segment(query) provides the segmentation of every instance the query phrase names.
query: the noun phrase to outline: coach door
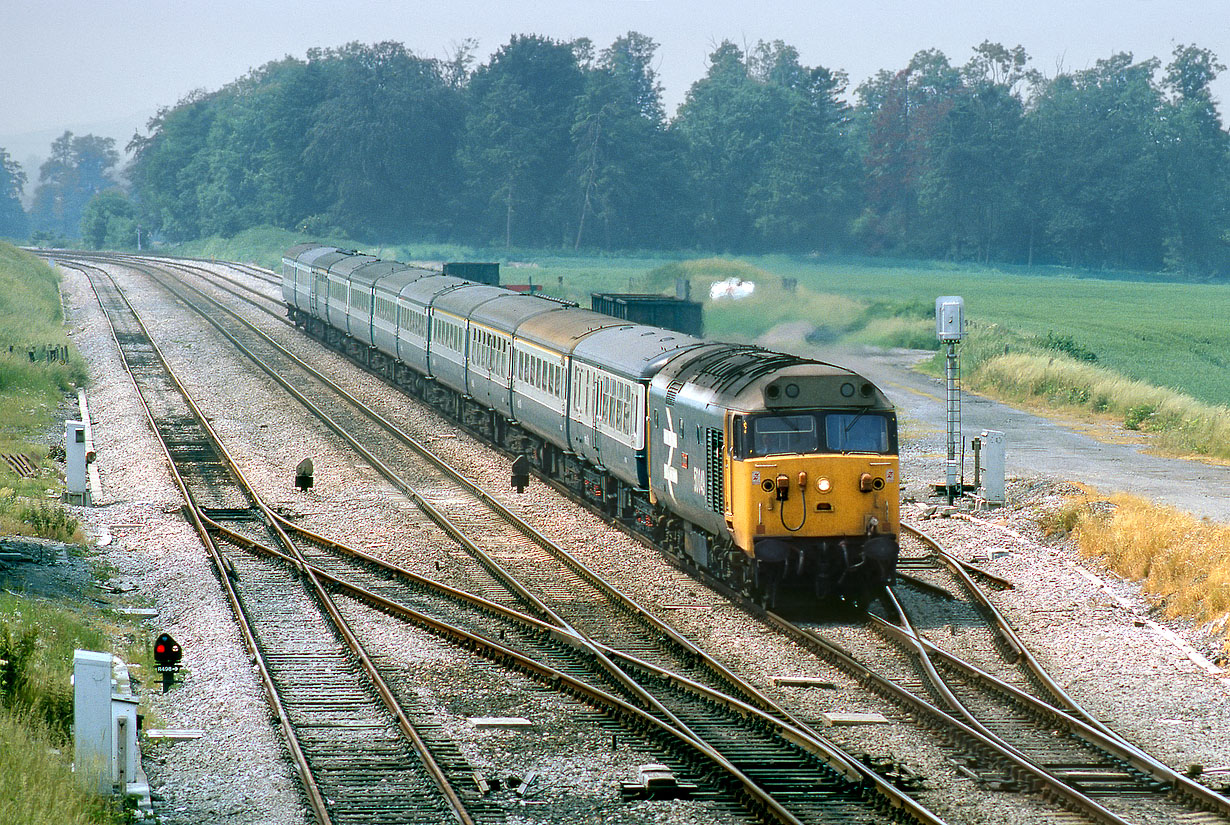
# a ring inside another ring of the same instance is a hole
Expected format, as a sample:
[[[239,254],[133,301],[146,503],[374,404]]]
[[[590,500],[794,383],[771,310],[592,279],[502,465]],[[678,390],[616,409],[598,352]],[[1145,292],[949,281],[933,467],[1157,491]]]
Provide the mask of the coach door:
[[[315,317],[326,318],[328,289],[327,272],[313,269],[313,286],[311,292],[311,314]]]

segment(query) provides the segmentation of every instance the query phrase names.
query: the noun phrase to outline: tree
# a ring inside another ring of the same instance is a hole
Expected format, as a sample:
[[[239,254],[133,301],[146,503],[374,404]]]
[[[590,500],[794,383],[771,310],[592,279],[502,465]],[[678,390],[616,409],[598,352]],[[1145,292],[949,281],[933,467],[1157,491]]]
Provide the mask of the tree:
[[[1036,246],[1044,258],[1069,265],[1118,267],[1155,270],[1163,266],[1166,228],[1164,187],[1158,140],[1163,99],[1152,79],[1158,67],[1157,60],[1135,62],[1130,54],[1122,53],[1097,62],[1093,68],[1055,78],[1039,86],[1024,123],[1022,200],[1036,221]]]
[[[919,227],[931,254],[988,263],[996,252],[1005,259],[1019,254],[1028,245],[1016,228],[1023,224],[1019,188],[1022,157],[1021,130],[1025,111],[1019,87],[1038,76],[1027,68],[1028,58],[1021,46],[1011,49],[985,41],[961,70],[962,86],[952,94],[952,105],[936,124],[928,144],[927,161],[919,181]]]
[[[695,195],[695,229],[701,242],[711,249],[746,249],[754,243],[754,220],[748,202],[754,186],[761,181],[785,125],[792,99],[787,89],[753,76],[742,50],[726,40],[710,55],[707,75],[692,85],[671,127],[684,143],[684,164],[690,175],[689,185]]]
[[[749,60],[752,77],[789,91],[789,104],[783,128],[771,150],[761,176],[749,192],[748,204],[759,239],[767,248],[806,251],[837,248],[846,241],[849,226],[858,209],[860,199],[857,162],[852,140],[850,107],[841,99],[846,89],[846,76],[821,67],[810,68],[800,65],[796,50],[778,41],[772,44],[759,43]]]
[[[567,203],[569,169],[573,158],[572,131],[576,118],[577,99],[583,91],[584,82],[575,44],[559,42],[537,36],[516,35],[491,58],[474,72],[468,85],[469,109],[458,156],[466,174],[468,199],[475,205],[475,221],[485,237],[502,236],[504,244],[557,244],[572,234],[573,222]]]
[[[465,110],[462,91],[446,79],[444,67],[437,61],[419,58],[397,43],[386,42],[369,46],[353,43],[337,50],[312,55],[311,64],[319,66],[327,83],[325,96],[316,105],[301,156],[334,223],[354,234],[404,235],[409,232],[442,232],[450,229],[440,207],[443,196],[458,186],[455,156]]]
[[[119,155],[114,146],[114,139],[88,135],[77,137],[67,131],[52,143],[50,157],[40,168],[39,185],[35,192],[31,218],[36,228],[53,232],[65,237],[76,237],[85,205],[98,192],[117,185],[110,172],[119,160]]]
[[[21,203],[26,177],[25,173],[19,164],[13,160],[5,149],[0,148],[0,236],[14,239],[25,238],[29,232],[28,219]]]
[[[667,134],[659,84],[652,63],[657,46],[652,39],[632,31],[601,52],[595,65],[586,70],[584,90],[578,100],[576,120],[572,127],[574,162],[571,177],[576,183],[576,221],[574,249],[596,237],[602,247],[661,247],[678,243],[681,223],[677,207],[683,180],[674,170],[672,144]]]
[[[1165,73],[1164,84],[1171,96],[1163,108],[1163,127],[1159,130],[1161,137],[1161,162],[1165,183],[1164,191],[1168,228],[1166,240],[1168,266],[1201,276],[1230,274],[1230,238],[1226,235],[1230,222],[1230,141],[1212,98],[1211,84],[1225,68],[1210,51],[1193,46],[1178,46]]]
[[[135,205],[119,189],[110,189],[96,194],[85,207],[80,230],[81,237],[86,246],[93,249],[126,249],[139,247],[138,234],[141,230]]]
[[[930,169],[932,141],[962,89],[961,75],[939,50],[925,50],[915,54],[906,68],[894,73],[883,70],[856,89],[865,179],[867,206],[856,227],[857,233],[869,248],[916,252],[928,245],[919,232],[919,200],[922,181]]]
[[[205,149],[212,124],[218,115],[217,94],[211,95],[199,90],[191,93],[171,109],[162,109],[147,123],[148,136],[135,135],[127,148],[134,155],[126,173],[142,205],[143,220],[151,230],[170,240],[183,240],[200,236],[202,227],[201,207],[198,197],[198,183],[205,175],[209,164]]]

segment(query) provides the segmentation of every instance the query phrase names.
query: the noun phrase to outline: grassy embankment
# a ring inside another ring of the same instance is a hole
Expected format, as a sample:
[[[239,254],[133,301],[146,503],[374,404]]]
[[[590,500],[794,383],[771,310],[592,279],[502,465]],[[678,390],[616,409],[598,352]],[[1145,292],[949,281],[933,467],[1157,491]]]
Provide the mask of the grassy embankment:
[[[123,819],[110,802],[89,797],[79,791],[70,771],[72,698],[69,682],[74,648],[109,650],[108,640],[126,632],[91,605],[12,594],[22,586],[0,573],[0,722],[0,821],[36,825],[58,823],[113,823]],[[0,461],[0,534],[27,534],[72,541],[81,539],[75,520],[46,494],[63,489],[55,463],[47,459],[47,434],[58,430],[57,413],[67,394],[84,379],[84,366],[74,352],[67,363],[30,362],[28,348],[67,344],[55,272],[32,256],[0,242],[0,452],[25,454],[42,469],[38,478],[23,479]]]
[[[57,429],[56,414],[68,394],[85,380],[84,364],[71,348],[68,363],[46,360],[45,349],[69,344],[63,325],[56,273],[38,259],[6,244],[0,244],[0,453],[23,454],[41,469],[36,478],[22,478],[5,463],[0,462],[0,533],[37,535],[69,541],[77,538],[75,525],[60,508],[48,501],[48,491],[63,490],[55,464],[48,459],[48,433]],[[35,348],[34,361],[30,356],[30,348]]]
[[[1144,591],[1167,616],[1189,618],[1212,633],[1224,636],[1226,653],[1230,655],[1230,527],[1198,519],[1173,508],[1155,505],[1138,497],[1119,494],[1106,499],[1094,496],[1075,497],[1045,517],[1041,526],[1050,534],[1072,534],[1083,555],[1103,559],[1109,568],[1125,578],[1141,582]]]

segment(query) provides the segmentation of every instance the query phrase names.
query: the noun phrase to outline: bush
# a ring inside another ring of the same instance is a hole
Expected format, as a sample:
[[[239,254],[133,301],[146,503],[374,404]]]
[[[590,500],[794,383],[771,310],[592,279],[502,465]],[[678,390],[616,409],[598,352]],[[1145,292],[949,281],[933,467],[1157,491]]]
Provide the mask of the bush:
[[[1081,345],[1069,336],[1061,335],[1049,330],[1045,337],[1035,338],[1036,343],[1043,349],[1060,353],[1081,362],[1092,363],[1097,362],[1098,358],[1096,354]]]
[[[18,519],[31,527],[34,536],[62,542],[71,542],[78,539],[79,521],[69,514],[67,510],[58,504],[39,501],[31,505],[24,505],[19,508]]]
[[[1137,404],[1128,408],[1124,415],[1124,425],[1126,429],[1133,430],[1141,430],[1151,420],[1155,413],[1156,409],[1155,405],[1149,404]]]

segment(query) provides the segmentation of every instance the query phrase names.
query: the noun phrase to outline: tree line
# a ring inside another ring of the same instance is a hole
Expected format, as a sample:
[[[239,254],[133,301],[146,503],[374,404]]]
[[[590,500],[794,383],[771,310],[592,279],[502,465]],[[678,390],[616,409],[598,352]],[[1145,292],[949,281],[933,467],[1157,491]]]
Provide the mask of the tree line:
[[[470,42],[445,61],[416,56],[399,43],[354,44],[271,62],[215,92],[197,92],[157,114],[130,144],[129,194],[106,190],[115,146],[92,136],[62,136],[40,173],[29,225],[70,235],[73,211],[88,242],[113,243],[138,227],[169,242],[237,231],[262,224],[370,239],[427,239],[487,245],[602,250],[707,250],[729,252],[858,253],[993,262],[1176,271],[1194,277],[1230,276],[1230,141],[1210,89],[1224,66],[1208,49],[1179,45],[1168,63],[1116,53],[1087,69],[1043,76],[1022,48],[983,42],[961,66],[937,50],[920,51],[902,69],[881,71],[852,90],[843,72],[803,65],[796,49],[783,42],[719,45],[673,117],[667,117],[654,64],[657,43],[631,32],[600,51],[586,39],[564,42],[533,35],[514,36],[485,63],[476,66]],[[0,235],[11,211],[0,176]],[[3,157],[10,192],[15,179]]]

